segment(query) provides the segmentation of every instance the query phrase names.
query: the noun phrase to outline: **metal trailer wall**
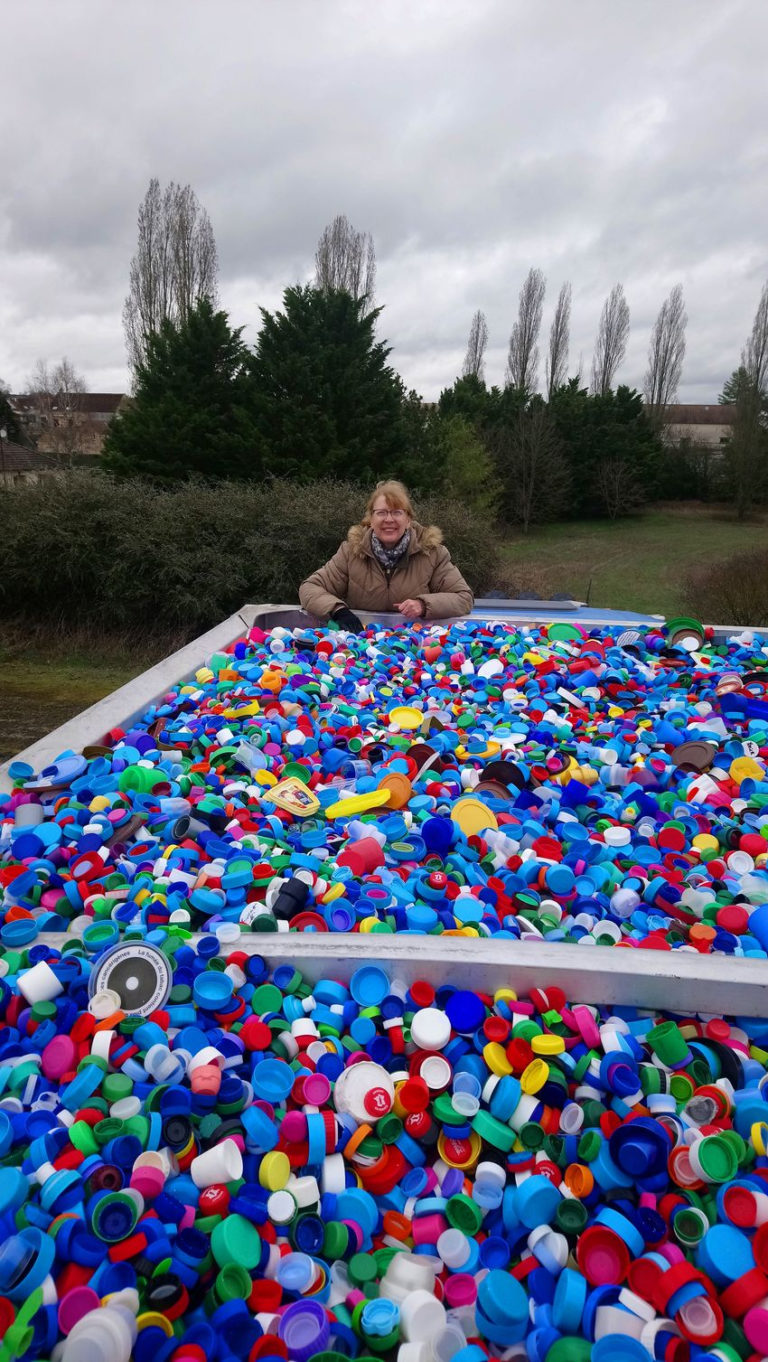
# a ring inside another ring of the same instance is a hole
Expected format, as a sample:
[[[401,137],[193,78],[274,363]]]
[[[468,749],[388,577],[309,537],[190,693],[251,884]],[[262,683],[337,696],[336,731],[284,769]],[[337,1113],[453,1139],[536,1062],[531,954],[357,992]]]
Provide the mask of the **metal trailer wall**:
[[[304,934],[279,932],[241,936],[236,949],[263,956],[272,966],[291,961],[311,982],[327,974],[345,981],[362,962],[377,962],[407,984],[420,977],[434,983],[458,983],[489,992],[504,984],[522,991],[557,983],[570,1000],[694,1014],[706,1006],[706,1015],[722,1014],[747,1017],[768,1017],[768,961],[702,955],[690,948],[664,953],[641,949],[465,938],[342,934]],[[294,605],[249,605],[14,757],[40,771],[64,750],[79,751],[114,727],[128,727],[175,685],[190,679],[211,654],[225,647],[249,627],[311,626],[314,622]],[[481,602],[471,618],[538,626],[565,618],[589,628],[621,624],[642,627],[658,623],[662,617],[646,617],[620,612],[592,610],[575,602]],[[0,767],[0,791],[12,789],[8,761]],[[42,933],[37,939],[60,948],[66,934]],[[725,638],[738,631],[735,627],[715,626],[715,636]],[[401,618],[363,615],[362,619],[401,623]]]

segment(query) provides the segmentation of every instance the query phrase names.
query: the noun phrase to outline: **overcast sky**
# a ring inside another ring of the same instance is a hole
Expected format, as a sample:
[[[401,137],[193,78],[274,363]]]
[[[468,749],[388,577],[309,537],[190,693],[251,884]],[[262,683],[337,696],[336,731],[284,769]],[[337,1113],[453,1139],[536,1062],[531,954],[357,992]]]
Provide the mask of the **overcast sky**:
[[[622,281],[631,310],[631,340],[620,380],[641,386],[651,324],[666,293],[682,281],[689,315],[688,348],[679,400],[711,403],[738,361],[768,269],[768,6],[761,0],[289,0],[5,0],[0,97],[0,380],[22,389],[38,358],[71,358],[93,391],[123,391],[127,382],[121,312],[136,235],[136,212],[151,177],[191,184],[210,216],[219,248],[221,304],[255,338],[261,306],[275,308],[286,285],[312,277],[315,244],[324,225],[340,212],[374,237],[378,261],[379,333],[393,346],[391,361],[408,385],[433,399],[460,371],[472,314],[481,307],[489,324],[487,381],[501,383],[520,284],[532,264],[547,274],[544,339],[561,282],[574,285],[570,372],[589,371],[600,308],[613,283]]]

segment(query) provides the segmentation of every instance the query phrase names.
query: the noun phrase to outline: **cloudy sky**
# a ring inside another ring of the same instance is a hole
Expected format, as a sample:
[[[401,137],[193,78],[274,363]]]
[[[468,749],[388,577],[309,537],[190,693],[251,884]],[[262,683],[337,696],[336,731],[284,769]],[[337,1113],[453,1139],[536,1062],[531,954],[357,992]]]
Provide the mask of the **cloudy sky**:
[[[259,306],[276,307],[285,285],[312,277],[314,248],[323,226],[341,211],[374,237],[378,260],[377,300],[386,307],[378,326],[406,383],[432,399],[460,370],[472,313],[481,307],[489,321],[488,380],[501,383],[520,284],[532,264],[548,276],[545,330],[562,280],[574,285],[570,372],[589,371],[600,308],[613,283],[624,283],[633,329],[621,380],[642,385],[650,326],[666,293],[682,281],[689,315],[688,348],[680,401],[714,401],[748,334],[768,264],[768,83],[765,76],[768,6],[761,0],[213,0],[5,0],[0,92],[0,380],[21,389],[38,359],[71,358],[93,391],[122,391],[127,383],[121,312],[136,235],[136,212],[151,176],[191,184],[211,217],[219,251],[221,300],[234,322],[256,336]]]

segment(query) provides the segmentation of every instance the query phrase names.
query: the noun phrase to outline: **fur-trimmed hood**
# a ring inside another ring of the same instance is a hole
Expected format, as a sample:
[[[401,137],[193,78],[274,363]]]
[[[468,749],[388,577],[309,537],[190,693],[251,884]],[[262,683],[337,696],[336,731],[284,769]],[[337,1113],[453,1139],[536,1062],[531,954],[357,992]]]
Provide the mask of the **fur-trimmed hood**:
[[[423,526],[414,520],[410,525],[411,535],[411,540],[408,551],[409,557],[421,551],[428,551],[441,545],[443,541],[442,531],[435,525]],[[372,553],[371,546],[371,527],[361,523],[351,526],[347,535],[347,541],[354,556],[361,556]]]

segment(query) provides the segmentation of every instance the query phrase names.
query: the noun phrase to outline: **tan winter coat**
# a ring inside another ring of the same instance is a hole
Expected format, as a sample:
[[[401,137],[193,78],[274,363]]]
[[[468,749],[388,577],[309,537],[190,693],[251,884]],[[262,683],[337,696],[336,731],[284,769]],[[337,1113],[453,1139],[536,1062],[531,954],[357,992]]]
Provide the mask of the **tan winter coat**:
[[[342,604],[352,610],[376,613],[394,613],[398,603],[408,599],[422,600],[426,607],[426,619],[467,615],[473,607],[473,594],[443,544],[441,531],[435,526],[424,527],[415,522],[411,526],[411,541],[408,550],[389,576],[371,550],[371,529],[360,524],[351,527],[346,540],[331,559],[302,583],[299,593],[302,609],[318,617],[327,618]]]

